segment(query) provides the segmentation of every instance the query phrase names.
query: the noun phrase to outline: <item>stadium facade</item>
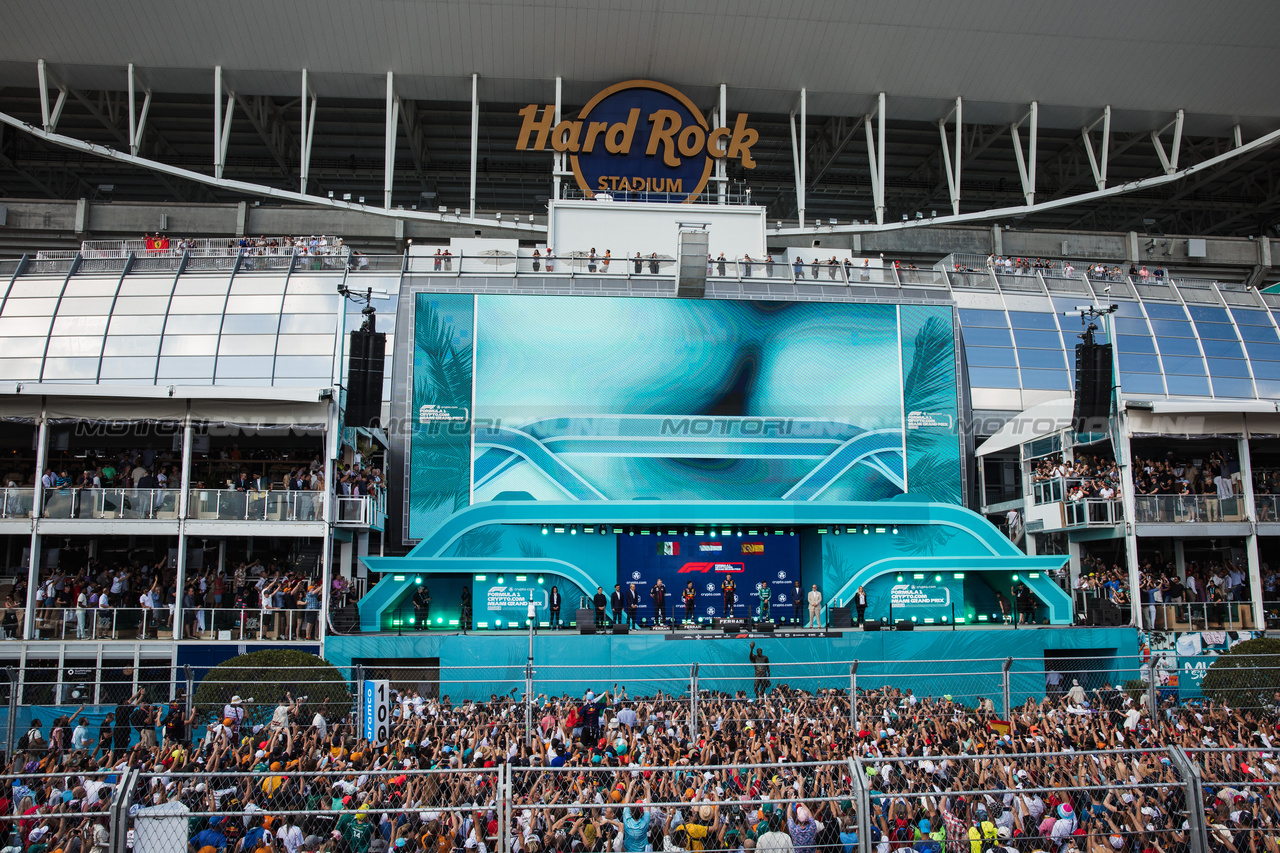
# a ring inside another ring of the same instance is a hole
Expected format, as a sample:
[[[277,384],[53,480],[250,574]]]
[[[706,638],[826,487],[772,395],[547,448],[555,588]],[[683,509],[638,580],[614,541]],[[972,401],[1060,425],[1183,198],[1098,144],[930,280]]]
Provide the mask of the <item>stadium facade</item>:
[[[864,92],[842,82],[875,58],[868,33],[897,13],[886,3],[830,24],[820,49],[806,50],[795,24],[736,14],[743,36],[699,51],[654,38],[650,59],[591,48],[543,20],[516,26],[526,7],[499,4],[502,26],[452,22],[476,38],[481,70],[395,48],[387,8],[369,14],[370,51],[323,50],[316,22],[284,27],[277,48],[220,45],[158,23],[106,40],[97,8],[71,2],[29,7],[5,37],[0,119],[6,126],[4,244],[20,257],[0,263],[0,433],[12,461],[0,525],[23,620],[0,654],[19,676],[19,705],[105,704],[149,681],[174,691],[173,667],[206,667],[244,649],[296,644],[343,663],[433,658],[442,668],[517,658],[524,637],[483,633],[523,625],[530,598],[548,626],[552,585],[565,597],[559,620],[569,626],[596,590],[638,583],[648,624],[656,579],[667,585],[667,613],[686,612],[680,589],[696,574],[692,620],[723,617],[725,577],[737,580],[735,616],[760,614],[760,589],[770,590],[771,622],[807,616],[794,592],[819,591],[823,625],[865,587],[868,615],[921,633],[788,639],[796,659],[1003,656],[1008,619],[1045,626],[1018,639],[1033,654],[1086,649],[1125,657],[1188,633],[1265,631],[1279,534],[1280,296],[1268,292],[1277,201],[1263,191],[1280,123],[1274,92],[1237,81],[1266,79],[1270,46],[1227,43],[1232,20],[1273,10],[1231,3],[1208,31],[1170,29],[1170,42],[1195,41],[1211,70],[1189,81],[1175,63],[1149,75],[1136,22],[1102,64],[1050,37],[1054,61],[1022,35],[1067,27],[1066,19],[1029,22],[958,80],[935,44],[955,31],[944,15],[920,16]],[[90,562],[165,561],[177,588],[265,555],[323,588],[320,621],[240,607],[111,607],[108,619],[38,601],[44,580]],[[349,423],[349,338],[368,303],[388,337],[379,423]],[[1099,339],[1114,346],[1110,418],[1087,433],[1072,421],[1076,344],[1093,310]],[[699,658],[701,647],[652,635],[547,640],[586,664]],[[79,490],[43,472],[141,448],[167,483]],[[1181,579],[1202,569],[1240,577],[1223,600],[1159,606],[1140,592],[1166,565]],[[1225,487],[1186,496],[1138,488],[1156,463],[1198,468],[1218,459]],[[1079,496],[1072,476],[1034,472],[1088,457],[1116,464],[1116,489]],[[334,463],[364,467],[379,459],[385,494],[336,494]],[[320,491],[280,487],[300,468],[330,476]],[[1081,582],[1104,565],[1129,603]],[[605,33],[629,30],[623,13],[590,12]],[[425,585],[434,595],[426,633],[412,598]],[[270,235],[334,234],[291,249]],[[238,488],[234,469],[249,469],[257,487]]]

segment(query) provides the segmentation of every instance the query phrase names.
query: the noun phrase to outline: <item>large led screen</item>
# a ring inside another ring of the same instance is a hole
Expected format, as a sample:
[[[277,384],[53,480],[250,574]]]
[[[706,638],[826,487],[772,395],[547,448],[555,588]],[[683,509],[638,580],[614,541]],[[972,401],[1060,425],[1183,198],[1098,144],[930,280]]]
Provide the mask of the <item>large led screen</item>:
[[[416,301],[409,535],[416,540],[430,533],[450,513],[471,503],[494,500],[885,500],[908,492],[919,499],[961,502],[954,321],[948,306],[441,294],[419,294]]]

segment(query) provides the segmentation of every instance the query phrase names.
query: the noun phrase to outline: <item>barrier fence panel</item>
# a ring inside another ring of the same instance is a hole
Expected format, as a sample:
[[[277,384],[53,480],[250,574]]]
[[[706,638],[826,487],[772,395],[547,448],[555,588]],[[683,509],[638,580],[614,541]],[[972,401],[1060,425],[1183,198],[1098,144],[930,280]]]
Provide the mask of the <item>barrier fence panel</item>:
[[[859,762],[872,790],[869,835],[874,844],[886,840],[891,846],[924,845],[930,850],[965,850],[968,843],[978,849],[1113,851],[1158,851],[1174,853],[1204,849],[1194,830],[1197,790],[1171,756],[1148,750],[1119,750],[1103,752],[1048,752],[981,757],[934,755],[906,758],[864,758]]]
[[[511,837],[516,849],[528,853],[539,850],[741,850],[745,845],[773,849],[766,833],[783,833],[798,851],[842,851],[857,832],[856,790],[849,761],[801,761],[782,764],[734,763],[626,766],[597,764],[590,767],[510,767]]]
[[[0,843],[10,850],[79,850],[87,853],[92,849],[107,850],[110,842],[113,808],[125,775],[124,771],[87,769],[77,761],[68,762],[59,772],[51,772],[55,762],[31,759],[21,766],[13,768],[13,772],[20,774],[6,780],[5,796],[11,798],[10,813],[27,817],[3,825],[4,836]]]
[[[283,761],[288,737],[278,732],[264,737],[248,767],[226,766],[219,751],[203,772],[140,773],[133,791],[136,808],[129,808],[126,819],[133,853],[162,853],[209,848],[232,851],[319,849],[357,853],[372,850],[503,850],[503,821],[499,820],[506,767],[475,768],[454,766],[408,772],[409,761],[396,757],[404,751],[398,746],[392,756],[364,745],[326,763],[337,769],[299,770],[296,761]],[[371,768],[362,752],[380,755]]]

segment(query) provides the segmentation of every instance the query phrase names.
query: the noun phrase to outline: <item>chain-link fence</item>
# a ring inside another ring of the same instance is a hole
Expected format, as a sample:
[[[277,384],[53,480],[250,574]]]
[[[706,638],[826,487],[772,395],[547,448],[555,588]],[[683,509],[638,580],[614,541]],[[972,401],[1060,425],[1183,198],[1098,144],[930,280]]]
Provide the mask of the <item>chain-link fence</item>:
[[[801,853],[912,850],[922,853],[1041,850],[1136,853],[1241,853],[1274,847],[1273,769],[1226,782],[1205,774],[1207,768],[1237,766],[1246,753],[1131,750],[891,757],[862,753],[840,761],[808,762],[650,765],[638,754],[609,765],[538,766],[493,755],[455,756],[428,770],[397,747],[386,751],[363,746],[317,771],[279,760],[276,742],[249,766],[221,766],[217,752],[204,773],[135,773],[112,788],[95,779],[100,806],[81,813],[85,788],[74,786],[67,804],[22,826],[27,836],[41,828],[63,845],[77,832],[97,832],[111,839],[102,850],[141,853],[181,850],[321,850],[350,853],[384,850],[614,851],[795,849]],[[39,782],[56,801],[73,780]]]

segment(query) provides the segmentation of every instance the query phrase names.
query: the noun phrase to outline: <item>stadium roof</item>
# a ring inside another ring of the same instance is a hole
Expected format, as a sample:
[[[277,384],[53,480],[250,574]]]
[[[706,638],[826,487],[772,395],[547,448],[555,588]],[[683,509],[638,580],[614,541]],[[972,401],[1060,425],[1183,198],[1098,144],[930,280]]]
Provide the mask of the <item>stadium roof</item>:
[[[795,215],[788,115],[807,90],[811,215],[865,218],[871,213],[866,149],[852,122],[874,110],[878,92],[887,95],[887,206],[895,213],[948,205],[936,123],[964,98],[965,210],[1005,206],[1021,197],[1008,124],[1024,119],[1032,100],[1039,106],[1041,196],[1075,193],[1093,184],[1079,131],[1111,106],[1111,183],[1161,173],[1150,132],[1169,128],[1178,109],[1184,111],[1183,166],[1229,151],[1237,126],[1244,142],[1280,128],[1280,89],[1273,85],[1280,6],[1255,0],[1230,0],[1212,5],[1141,0],[1124,4],[947,0],[789,3],[638,0],[593,4],[389,0],[262,3],[50,0],[11,4],[0,39],[0,111],[39,125],[36,62],[46,60],[50,86],[69,89],[60,133],[119,148],[127,121],[127,65],[134,64],[137,84],[155,94],[142,153],[169,163],[210,171],[214,66],[240,102],[232,127],[227,176],[296,188],[302,68],[319,106],[312,173],[320,188],[379,195],[387,71],[394,72],[396,94],[416,108],[397,155],[397,186],[407,202],[423,193],[453,207],[468,177],[471,73],[479,74],[481,117],[479,196],[482,209],[539,210],[549,190],[549,157],[514,152],[518,104],[553,101],[555,77],[563,78],[565,105],[580,105],[605,85],[631,78],[656,78],[680,88],[708,111],[726,84],[729,112],[748,111],[761,131],[758,170],[742,175],[775,219]],[[1032,224],[1127,230],[1149,217],[1178,232],[1253,233],[1272,223],[1280,210],[1274,150],[1248,155],[1196,178],[1130,199],[1033,217]],[[105,182],[120,198],[220,200],[243,196],[98,162],[7,130],[0,151],[0,186],[9,196],[89,196]]]

